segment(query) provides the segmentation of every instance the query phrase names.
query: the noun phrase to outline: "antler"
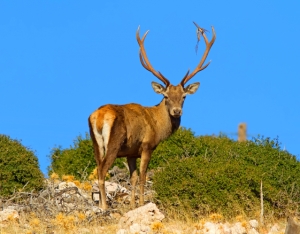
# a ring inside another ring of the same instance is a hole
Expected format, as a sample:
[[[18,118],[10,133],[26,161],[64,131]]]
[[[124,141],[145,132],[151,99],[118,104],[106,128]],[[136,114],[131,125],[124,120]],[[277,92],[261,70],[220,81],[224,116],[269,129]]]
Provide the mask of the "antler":
[[[209,43],[205,33],[206,30],[200,27],[197,23],[193,22],[198,29],[202,35],[204,39],[206,45],[206,49],[199,64],[191,74],[189,74],[189,69],[188,71],[184,77],[181,82],[182,87],[183,86],[194,76],[200,71],[204,70],[210,63],[210,61],[205,65],[203,66],[204,63],[213,44],[216,38],[216,34],[214,29],[212,25],[212,30],[213,36],[210,42]]]
[[[166,78],[159,72],[155,71],[151,64],[150,63],[147,57],[146,52],[144,46],[144,41],[149,31],[149,30],[146,32],[142,38],[143,39],[140,39],[139,32],[140,27],[138,27],[136,34],[137,41],[140,47],[139,54],[141,63],[144,68],[149,71],[154,75],[166,85],[166,87],[169,86],[170,82],[167,78]]]

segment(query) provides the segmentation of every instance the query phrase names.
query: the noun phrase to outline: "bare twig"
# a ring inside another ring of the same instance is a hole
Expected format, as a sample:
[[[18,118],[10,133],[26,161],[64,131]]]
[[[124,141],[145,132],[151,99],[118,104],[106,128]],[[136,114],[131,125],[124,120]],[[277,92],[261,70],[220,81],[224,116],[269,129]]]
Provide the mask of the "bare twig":
[[[264,211],[263,196],[263,183],[261,179],[260,192],[261,207],[260,220],[261,224],[264,224]]]

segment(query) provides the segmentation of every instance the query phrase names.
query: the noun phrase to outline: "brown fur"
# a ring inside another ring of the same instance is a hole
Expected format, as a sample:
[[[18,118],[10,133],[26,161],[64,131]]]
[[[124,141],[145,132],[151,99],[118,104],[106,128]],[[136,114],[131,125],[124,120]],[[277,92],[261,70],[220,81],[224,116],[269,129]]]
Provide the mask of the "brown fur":
[[[180,122],[180,117],[176,118],[170,115],[169,112],[170,106],[164,98],[159,105],[152,107],[144,107],[138,104],[116,105],[106,105],[101,107],[89,116],[89,121],[90,133],[94,146],[94,150],[96,162],[97,162],[100,188],[100,195],[102,203],[102,208],[106,209],[107,208],[105,200],[104,179],[107,171],[117,157],[127,157],[131,176],[131,183],[134,189],[137,179],[136,164],[136,159],[141,157],[140,176],[140,188],[141,194],[140,199],[140,203],[143,203],[143,195],[146,170],[152,153],[159,143],[161,141],[165,139],[178,129]],[[111,128],[106,155],[101,154],[96,138],[93,127],[96,121],[96,131],[102,136],[103,125],[105,121],[110,124]],[[134,200],[135,194],[133,188],[132,195],[132,206],[134,206]],[[181,100],[178,97],[176,103]],[[183,103],[179,107],[181,108]]]
[[[285,229],[285,234],[300,234],[300,223],[299,225],[298,221],[294,220],[296,219],[292,217],[288,217],[287,222],[286,231]]]

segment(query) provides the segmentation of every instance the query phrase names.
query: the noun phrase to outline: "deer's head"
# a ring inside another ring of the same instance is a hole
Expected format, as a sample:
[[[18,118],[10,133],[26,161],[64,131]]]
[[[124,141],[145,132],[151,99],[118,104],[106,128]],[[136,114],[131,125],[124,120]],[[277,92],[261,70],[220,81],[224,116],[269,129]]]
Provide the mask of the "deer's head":
[[[203,66],[203,65],[214,42],[216,38],[216,35],[213,27],[212,26],[213,37],[210,43],[207,38],[205,33],[205,29],[201,28],[194,22],[197,28],[197,32],[201,34],[206,44],[206,49],[198,65],[192,73],[189,73],[189,69],[188,71],[180,83],[176,86],[172,85],[168,79],[164,77],[161,73],[156,71],[152,66],[147,57],[146,52],[144,46],[144,41],[149,31],[149,29],[140,40],[139,33],[139,27],[136,34],[137,41],[140,47],[139,54],[141,63],[145,69],[149,71],[165,84],[165,86],[155,82],[152,82],[152,86],[155,92],[164,96],[164,100],[167,107],[170,115],[178,119],[182,114],[182,109],[183,105],[186,95],[195,93],[200,85],[200,83],[198,82],[189,85],[185,87],[185,84],[194,76],[200,71],[204,70],[210,63],[210,62]],[[198,35],[198,41],[200,38],[198,33]]]

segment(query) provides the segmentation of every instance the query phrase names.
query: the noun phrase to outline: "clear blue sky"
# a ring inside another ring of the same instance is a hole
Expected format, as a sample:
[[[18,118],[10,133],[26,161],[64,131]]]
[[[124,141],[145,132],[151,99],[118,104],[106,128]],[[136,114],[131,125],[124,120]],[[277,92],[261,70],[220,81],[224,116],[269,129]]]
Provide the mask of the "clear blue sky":
[[[154,67],[161,72],[174,84],[178,84],[189,67],[193,70],[200,60],[205,44],[200,40],[198,56],[195,52],[196,40],[196,31],[192,21],[196,21],[200,26],[211,31],[211,25],[215,27],[217,39],[208,57],[212,61],[207,69],[197,74],[189,83],[200,81],[201,85],[197,93],[188,97],[185,103],[181,126],[190,128],[198,135],[226,133],[235,138],[238,123],[247,122],[250,137],[259,134],[273,138],[278,136],[284,148],[299,158],[300,108],[300,74],[299,70],[300,52],[300,13],[300,1],[256,1],[122,1],[0,1],[0,133],[22,141],[24,145],[36,151],[42,171],[46,174],[51,150],[54,146],[69,147],[77,136],[88,131],[87,118],[98,107],[106,103],[121,104],[136,102],[149,107],[159,103],[162,98],[152,90],[151,81],[159,80],[141,66],[138,56],[138,46],[134,35],[139,24],[141,28],[141,34],[150,29],[145,44],[149,59]],[[211,32],[207,36],[211,38]]]

